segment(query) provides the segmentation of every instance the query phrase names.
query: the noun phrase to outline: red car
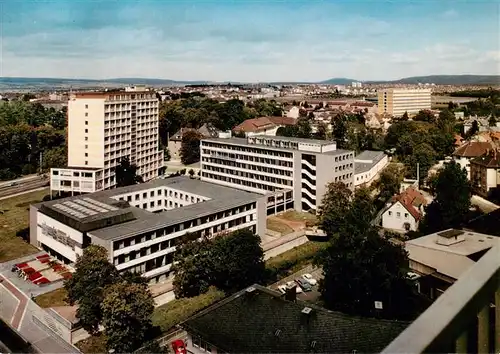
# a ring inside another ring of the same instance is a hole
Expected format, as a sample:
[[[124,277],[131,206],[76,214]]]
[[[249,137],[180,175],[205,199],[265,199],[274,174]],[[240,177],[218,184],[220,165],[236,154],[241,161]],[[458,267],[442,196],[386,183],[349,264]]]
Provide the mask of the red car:
[[[183,340],[178,339],[174,341],[171,344],[175,354],[187,354],[186,346]]]

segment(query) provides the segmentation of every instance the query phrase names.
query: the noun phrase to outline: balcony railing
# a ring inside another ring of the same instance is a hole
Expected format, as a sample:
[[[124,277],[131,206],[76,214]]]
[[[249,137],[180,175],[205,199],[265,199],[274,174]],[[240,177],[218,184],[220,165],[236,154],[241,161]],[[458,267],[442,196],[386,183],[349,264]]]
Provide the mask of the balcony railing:
[[[471,267],[404,331],[391,343],[386,347],[382,353],[431,353],[447,352],[466,353],[470,352],[485,353],[493,352],[500,353],[500,245],[492,248]]]

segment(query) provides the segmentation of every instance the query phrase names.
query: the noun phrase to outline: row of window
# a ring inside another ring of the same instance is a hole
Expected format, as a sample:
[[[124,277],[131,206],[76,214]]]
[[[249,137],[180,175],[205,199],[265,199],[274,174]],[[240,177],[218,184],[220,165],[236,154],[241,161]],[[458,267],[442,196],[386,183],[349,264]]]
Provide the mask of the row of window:
[[[335,157],[335,162],[343,161],[347,159],[353,159],[354,157],[355,156],[351,153],[349,154],[338,156]]]
[[[209,173],[205,171],[202,171],[202,177],[234,184],[239,185],[245,186],[256,189],[266,191],[272,191],[276,190],[276,187],[270,185],[248,181],[230,177],[222,176],[218,174]]]
[[[291,168],[294,164],[290,161],[285,161],[278,159],[263,157],[258,157],[242,154],[234,154],[225,152],[213,151],[206,149],[202,149],[203,153],[219,159],[229,159],[231,162],[237,159],[254,162],[271,165],[282,166]]]
[[[151,246],[146,247],[123,254],[114,257],[114,264],[117,265],[125,263],[133,260],[142,258],[169,248],[174,247],[181,241],[181,237],[177,237],[172,239],[151,245]],[[203,229],[196,233],[200,236],[209,236],[232,228],[247,222],[247,217],[243,216],[225,223]],[[147,261],[146,262],[146,272],[160,266],[147,267],[147,263],[154,263],[157,258],[161,263],[164,256],[160,256]],[[249,221],[253,221],[253,216],[249,216]],[[171,263],[170,259],[169,263],[163,264],[164,265]]]
[[[150,198],[157,196],[161,196],[163,195],[187,201],[191,201],[191,203],[198,203],[204,200],[206,200],[201,197],[192,195],[185,193],[171,190],[167,189],[168,190],[160,189],[155,189],[157,190],[152,190],[148,192],[142,192],[142,198],[148,198],[148,193]],[[132,195],[123,195],[119,197],[119,200],[126,200],[131,203],[132,199]],[[137,201],[141,199],[141,192],[134,194],[134,200]]]
[[[239,214],[256,208],[256,202],[252,203],[228,210],[205,216],[173,225],[140,235],[130,237],[113,243],[114,250],[120,249],[151,240],[177,232],[185,230],[225,218],[230,216]]]
[[[353,163],[349,163],[351,164],[345,164],[340,166],[336,166],[335,168],[335,172],[337,172],[345,170],[347,168],[353,168]]]
[[[401,218],[401,214],[400,212],[396,212],[396,216],[397,218]],[[404,213],[404,217],[406,220],[409,216],[409,214],[408,213]],[[393,212],[392,211],[388,211],[388,215],[391,216],[393,215]]]
[[[267,176],[268,175],[257,174],[243,171],[229,168],[217,167],[208,165],[204,165],[203,168],[204,170],[227,174],[236,176],[241,177],[252,179],[278,184],[283,186],[287,186],[291,187],[293,185],[293,181],[285,179]]]
[[[218,143],[213,142],[209,141],[202,141],[203,147],[210,147],[228,150],[253,153],[284,158],[293,158],[293,153],[283,152],[284,151],[271,150],[263,148],[256,148],[247,146],[233,145]]]
[[[217,164],[225,166],[229,166],[240,169],[252,170],[267,173],[278,175],[283,175],[291,177],[292,175],[292,171],[284,170],[276,168],[270,167],[264,167],[251,164],[241,163],[229,160],[211,157],[202,157],[202,162]]]
[[[349,178],[352,178],[353,174],[354,173],[347,173],[349,174],[344,174],[340,176],[334,178],[334,182],[340,182],[345,180]],[[352,183],[349,183],[345,185],[349,185],[348,186],[352,185]]]

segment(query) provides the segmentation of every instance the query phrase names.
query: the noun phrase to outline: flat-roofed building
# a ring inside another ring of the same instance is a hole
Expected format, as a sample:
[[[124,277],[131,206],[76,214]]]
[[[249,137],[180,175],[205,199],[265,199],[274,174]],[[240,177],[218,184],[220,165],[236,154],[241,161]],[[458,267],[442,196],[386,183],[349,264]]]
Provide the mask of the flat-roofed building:
[[[441,294],[467,271],[490,249],[496,247],[500,247],[500,237],[466,230],[448,229],[411,240],[405,242],[405,248],[408,253],[410,269],[421,276],[419,283],[419,291],[433,299],[437,297]]]
[[[162,280],[169,275],[176,246],[182,236],[188,233],[211,237],[220,233],[249,227],[255,234],[264,235],[266,228],[265,199],[262,195],[235,189],[184,177],[159,179],[146,183],[35,204],[30,207],[30,240],[32,244],[67,263],[73,263],[88,245],[95,244],[105,247],[108,251],[110,261],[121,271],[129,271],[141,274],[153,282]]]
[[[414,89],[392,88],[378,90],[378,113],[381,114],[387,113],[398,118],[406,112],[411,116],[416,114],[421,110],[431,110],[431,89]]]
[[[201,179],[206,181],[267,195],[268,215],[288,209],[294,209],[298,211],[317,210],[321,203],[329,182],[344,182],[349,188],[354,189],[354,151],[337,149],[336,143],[331,141],[273,136],[257,135],[245,138],[218,138],[202,139],[200,148],[201,158]]]
[[[379,173],[387,166],[389,162],[389,158],[384,152],[380,151],[369,151],[367,150],[362,152],[355,157],[355,176],[354,183],[355,187],[364,185],[368,185],[379,176]]]
[[[159,102],[154,92],[140,87],[134,87],[119,91],[91,92],[82,92],[71,94],[68,104],[68,167],[51,169],[51,191],[55,192],[82,193],[89,193],[116,187],[115,168],[124,157],[128,157],[131,163],[137,165],[137,173],[146,181],[158,177],[159,169],[163,167],[163,153],[159,148],[158,108]]]

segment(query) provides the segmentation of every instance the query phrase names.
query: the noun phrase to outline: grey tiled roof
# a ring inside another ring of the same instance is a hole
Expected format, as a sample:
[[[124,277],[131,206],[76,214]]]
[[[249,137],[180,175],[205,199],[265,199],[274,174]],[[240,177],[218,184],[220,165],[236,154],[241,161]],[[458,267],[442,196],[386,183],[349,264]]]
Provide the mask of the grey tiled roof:
[[[192,334],[198,336],[223,351],[233,353],[352,353],[353,351],[369,353],[379,352],[406,328],[409,323],[351,316],[317,307],[300,301],[292,302],[282,299],[278,293],[255,284],[256,292],[250,294],[243,290],[195,315],[180,325]],[[312,312],[307,316],[301,312],[306,306],[312,308]]]
[[[107,240],[120,239],[124,237],[149,231],[186,221],[252,202],[262,198],[262,195],[185,177],[181,176],[172,178],[154,180],[146,183],[133,185],[94,193],[35,204],[38,209],[50,216],[82,232],[89,232],[92,236]],[[201,196],[210,199],[202,202],[156,213],[152,213],[130,205],[126,202],[120,202],[110,197],[136,192],[140,193],[159,187],[169,188]],[[103,213],[83,218],[77,218],[54,207],[53,205],[84,198],[90,198],[106,204],[116,206],[118,210]]]

